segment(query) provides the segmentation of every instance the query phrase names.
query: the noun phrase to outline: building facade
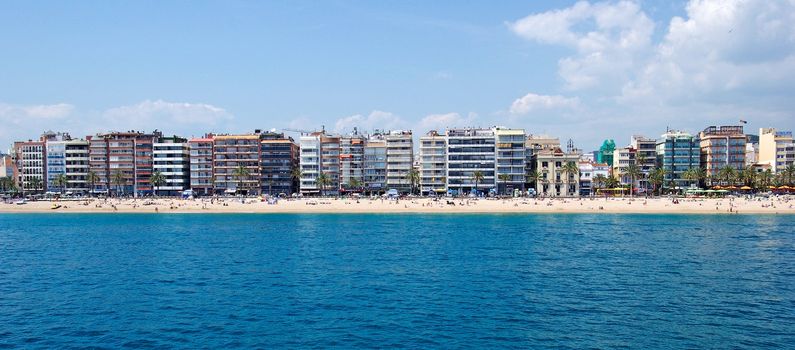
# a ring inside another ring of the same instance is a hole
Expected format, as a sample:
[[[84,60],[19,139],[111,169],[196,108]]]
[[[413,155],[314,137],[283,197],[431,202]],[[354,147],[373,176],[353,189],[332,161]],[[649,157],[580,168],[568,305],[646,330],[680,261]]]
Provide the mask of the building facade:
[[[525,148],[526,136],[524,129],[512,129],[501,127],[495,127],[493,130],[496,140],[496,170],[498,193],[508,195],[512,195],[516,192],[524,192],[525,188],[526,162],[526,152]]]
[[[487,193],[496,189],[496,139],[493,129],[469,128],[446,130],[447,152],[447,165],[446,176],[448,193],[452,195],[468,195],[474,192]],[[475,179],[476,172],[482,175],[482,179]]]
[[[771,169],[773,173],[778,173],[787,167],[795,164],[795,145],[793,141],[793,135],[791,131],[779,131],[773,128],[761,128],[759,136],[759,155],[757,163],[770,165]]]
[[[413,135],[411,131],[403,131],[399,130],[389,132],[384,136],[386,141],[387,162],[386,175],[386,187],[389,189],[396,189],[400,193],[408,193],[412,190],[411,184],[407,179],[408,174],[413,168],[414,155],[413,150]]]
[[[380,194],[386,192],[387,158],[387,150],[386,141],[383,134],[377,133],[369,136],[364,148],[364,165],[363,178],[365,191],[372,194]]]
[[[222,194],[231,195],[235,194],[250,195],[260,194],[260,145],[261,135],[258,131],[252,134],[224,135],[214,135],[213,140],[213,189],[216,194]]]
[[[214,181],[213,164],[213,139],[214,135],[209,134],[202,138],[194,138],[189,140],[190,164],[190,188],[195,195],[205,196],[214,194],[213,185]]]
[[[367,139],[366,135],[361,135],[355,130],[353,134],[340,136],[340,186],[343,193],[359,192],[362,191],[364,184],[364,159],[365,147]]]
[[[422,195],[444,195],[447,191],[447,180],[446,182],[447,162],[446,158],[447,150],[447,143],[445,137],[434,130],[429,132],[420,138],[420,163],[419,167],[420,179],[420,190]]]
[[[161,137],[153,146],[153,172],[159,172],[164,178],[164,183],[154,188],[155,193],[159,195],[178,195],[183,191],[190,188],[190,149],[187,139],[174,136],[172,137]]]
[[[294,172],[299,166],[299,151],[298,146],[292,138],[281,133],[268,132],[262,134],[260,166],[261,170],[261,193],[273,196],[282,195],[290,195],[297,192],[297,185],[298,179],[294,177]]]
[[[20,190],[25,193],[37,193],[46,191],[46,150],[45,141],[39,140],[37,141],[29,140],[14,143],[13,148],[15,155],[16,180],[17,185]]]
[[[118,195],[130,195],[137,196],[150,194],[154,191],[151,182],[151,176],[153,172],[153,144],[163,135],[157,131],[149,133],[129,131],[102,133],[88,137],[89,145],[89,167],[91,172],[97,176],[98,180],[93,185],[92,192],[99,193],[114,193]]]
[[[580,153],[567,153],[559,148],[553,149],[543,149],[533,153],[533,158],[534,168],[538,174],[535,187],[538,195],[548,197],[576,197],[580,195],[579,186],[579,167],[577,166],[580,157]],[[567,164],[574,164],[577,172],[567,171]]]
[[[707,176],[717,178],[721,169],[727,166],[735,170],[741,170],[745,168],[746,137],[741,126],[710,126],[702,131],[699,135],[701,154],[700,161],[701,165],[706,171]]]
[[[696,184],[692,181],[686,180],[683,176],[684,172],[692,168],[700,168],[701,147],[697,138],[688,133],[677,131],[668,131],[658,140],[656,153],[658,164],[664,169],[665,173],[664,181],[661,187],[669,189],[680,190]]]

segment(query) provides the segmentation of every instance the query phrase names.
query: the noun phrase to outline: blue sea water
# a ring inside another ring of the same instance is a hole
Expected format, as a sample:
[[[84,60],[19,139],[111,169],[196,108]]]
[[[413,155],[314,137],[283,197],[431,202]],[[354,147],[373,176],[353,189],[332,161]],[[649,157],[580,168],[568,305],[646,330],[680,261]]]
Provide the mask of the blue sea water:
[[[795,216],[658,215],[304,215],[0,214],[0,348],[266,348],[661,348],[793,348],[795,342]]]

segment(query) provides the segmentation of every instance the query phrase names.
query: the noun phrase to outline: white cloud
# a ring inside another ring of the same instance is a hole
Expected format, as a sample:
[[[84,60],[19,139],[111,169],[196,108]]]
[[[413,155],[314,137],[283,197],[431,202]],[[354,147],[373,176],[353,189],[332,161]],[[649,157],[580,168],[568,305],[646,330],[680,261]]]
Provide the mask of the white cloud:
[[[627,77],[629,71],[651,46],[651,36],[654,30],[654,24],[636,2],[626,1],[592,4],[586,1],[581,1],[570,7],[531,15],[509,24],[510,29],[521,37],[542,43],[566,46],[575,50],[576,54],[559,60],[559,73],[566,83],[566,87],[573,90],[594,87],[604,88],[605,83]]]
[[[215,127],[232,120],[233,116],[224,109],[208,104],[200,103],[168,102],[161,100],[146,100],[137,104],[112,108],[105,111],[102,116],[114,125],[114,128],[138,128],[149,129],[166,127],[177,129],[195,125],[206,127]]]
[[[73,105],[63,103],[47,105],[16,105],[0,103],[0,119],[5,123],[10,123],[16,125],[29,123],[41,120],[46,120],[61,119],[70,115],[74,109]]]
[[[403,128],[405,127],[405,122],[401,117],[389,112],[374,110],[370,114],[365,116],[360,114],[353,115],[341,118],[337,120],[334,127],[334,132],[343,133],[351,132],[355,126],[361,132],[368,132],[375,129],[386,130],[391,130]]]
[[[514,115],[523,115],[538,110],[561,109],[570,109],[577,108],[580,102],[578,98],[569,98],[558,95],[540,95],[532,93],[529,93],[524,96],[515,100],[510,107],[510,113]]]
[[[472,126],[478,114],[473,113],[469,113],[465,118],[458,113],[447,113],[445,114],[432,114],[428,115],[421,120],[419,124],[419,128],[423,133],[434,129],[440,133],[449,128],[456,127],[463,127]]]

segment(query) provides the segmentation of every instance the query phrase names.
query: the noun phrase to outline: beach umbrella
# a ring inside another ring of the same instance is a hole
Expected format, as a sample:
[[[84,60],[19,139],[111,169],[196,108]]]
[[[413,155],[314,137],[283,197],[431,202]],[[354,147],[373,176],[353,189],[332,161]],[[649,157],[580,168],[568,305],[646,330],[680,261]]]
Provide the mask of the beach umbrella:
[[[739,189],[744,190],[751,190],[752,188],[748,186],[743,186]]]

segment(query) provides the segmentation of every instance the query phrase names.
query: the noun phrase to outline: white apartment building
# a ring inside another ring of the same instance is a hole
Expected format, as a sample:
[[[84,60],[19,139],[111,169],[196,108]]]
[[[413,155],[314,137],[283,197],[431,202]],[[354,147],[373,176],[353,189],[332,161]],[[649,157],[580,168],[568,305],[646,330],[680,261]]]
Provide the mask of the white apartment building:
[[[413,150],[413,135],[411,131],[406,131],[398,130],[387,133],[384,137],[386,141],[387,164],[386,171],[386,185],[387,189],[396,189],[400,193],[409,193],[411,190],[411,184],[406,177],[413,168],[413,161],[414,157]]]
[[[496,142],[496,177],[498,193],[510,195],[517,191],[524,192],[525,188],[526,158],[525,144],[526,140],[526,136],[523,129],[511,129],[503,127],[494,127],[493,131]]]
[[[340,188],[348,192],[358,192],[363,188],[364,182],[364,151],[367,138],[365,135],[360,135],[355,131],[350,135],[345,135],[340,138]],[[357,186],[351,186],[352,184]]]
[[[429,132],[420,138],[420,159],[419,163],[420,181],[420,189],[422,195],[442,195],[447,192],[446,179],[447,174],[446,171],[447,143],[445,137],[434,130]]]
[[[461,128],[446,130],[447,152],[447,166],[446,173],[448,193],[452,195],[467,195],[475,191],[482,193],[488,193],[496,188],[496,141],[493,129],[473,128]],[[474,176],[479,171],[483,178],[476,181]]]
[[[301,172],[300,191],[302,195],[335,195],[339,193],[340,185],[340,156],[341,152],[340,143],[340,136],[332,135],[328,135],[323,132],[314,132],[316,133],[305,134],[300,137],[300,160],[299,160]],[[318,180],[322,173],[328,181],[324,184],[319,183]]]
[[[791,131],[778,131],[773,128],[761,128],[759,138],[759,148],[758,163],[770,165],[773,172],[776,173],[780,172],[788,166],[795,164],[795,145],[793,141],[793,135]]]
[[[153,144],[153,168],[154,172],[159,172],[165,177],[165,183],[159,186],[154,189],[157,194],[166,195],[177,195],[182,191],[190,187],[190,153],[189,144],[186,139],[174,137],[162,138]]]
[[[379,133],[375,133],[368,138],[364,148],[364,165],[363,178],[365,191],[372,194],[382,193],[386,191],[387,161],[387,145],[383,134]]]

